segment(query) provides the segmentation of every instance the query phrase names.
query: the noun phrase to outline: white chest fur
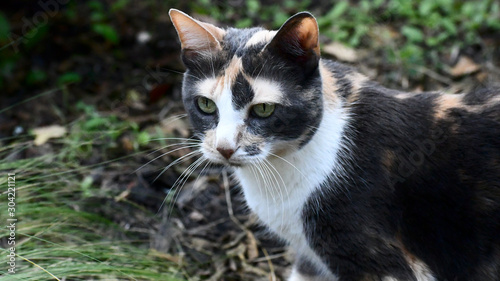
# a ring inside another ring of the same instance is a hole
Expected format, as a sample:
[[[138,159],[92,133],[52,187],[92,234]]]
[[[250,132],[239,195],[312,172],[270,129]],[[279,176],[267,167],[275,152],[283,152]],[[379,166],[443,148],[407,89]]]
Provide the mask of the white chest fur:
[[[246,201],[249,206],[268,227],[288,242],[300,255],[305,255],[314,260],[319,260],[308,246],[304,233],[301,215],[304,205],[312,193],[337,169],[337,153],[340,147],[342,134],[346,122],[345,115],[339,107],[335,110],[328,110],[324,112],[323,119],[318,130],[309,143],[299,150],[284,157],[270,157],[267,163],[263,164],[259,168],[247,166],[236,170],[236,175],[241,183]]]

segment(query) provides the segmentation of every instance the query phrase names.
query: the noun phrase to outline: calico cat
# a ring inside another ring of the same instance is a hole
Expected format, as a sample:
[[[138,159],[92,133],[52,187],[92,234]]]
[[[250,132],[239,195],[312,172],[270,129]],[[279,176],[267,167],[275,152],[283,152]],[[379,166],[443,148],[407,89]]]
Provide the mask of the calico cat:
[[[405,93],[380,86],[348,66],[320,58],[317,21],[310,13],[302,12],[288,19],[277,32],[260,28],[240,29],[224,29],[196,20],[173,8],[169,14],[181,40],[183,62],[186,67],[183,84],[183,101],[195,133],[200,139],[203,156],[212,162],[233,167],[248,205],[270,229],[288,242],[298,255],[289,280],[449,280],[500,280],[500,89],[484,89],[462,94],[428,93]]]

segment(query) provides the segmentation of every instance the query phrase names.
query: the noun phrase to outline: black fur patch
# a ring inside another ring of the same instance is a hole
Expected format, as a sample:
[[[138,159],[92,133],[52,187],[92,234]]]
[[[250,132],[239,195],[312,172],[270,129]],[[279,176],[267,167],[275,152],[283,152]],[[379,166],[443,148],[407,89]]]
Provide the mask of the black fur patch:
[[[405,259],[400,244],[415,257],[427,264],[438,280],[498,280],[499,276],[485,278],[479,267],[495,259],[495,250],[500,244],[500,124],[499,120],[500,108],[485,108],[482,112],[472,113],[463,109],[451,109],[446,119],[433,120],[433,112],[438,95],[431,93],[421,93],[405,99],[394,98],[398,92],[373,85],[362,89],[358,100],[350,108],[353,116],[347,134],[352,138],[345,144],[349,153],[338,153],[346,172],[324,183],[321,189],[309,199],[303,213],[306,234],[312,247],[342,280],[360,280],[369,276],[380,278],[390,276],[403,280],[416,280]],[[385,163],[388,150],[394,156],[389,166]]]
[[[250,156],[259,154],[261,153],[261,149],[255,144],[252,145],[244,147],[244,151]]]
[[[238,110],[242,108],[252,101],[254,97],[254,93],[249,83],[243,76],[240,72],[236,78],[231,88],[232,94],[232,100],[234,107]]]

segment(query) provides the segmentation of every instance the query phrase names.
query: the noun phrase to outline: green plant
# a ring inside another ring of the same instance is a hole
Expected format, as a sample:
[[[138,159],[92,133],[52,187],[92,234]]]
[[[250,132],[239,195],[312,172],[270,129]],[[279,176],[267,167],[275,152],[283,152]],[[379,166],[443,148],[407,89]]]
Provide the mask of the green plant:
[[[87,154],[77,152],[84,147],[91,149],[101,149],[111,147],[119,134],[129,130],[137,138],[137,142],[146,142],[149,137],[131,122],[121,121],[117,116],[100,114],[94,106],[81,102],[76,105],[82,116],[77,120],[64,126],[70,128],[69,133],[64,139],[51,140],[49,144],[50,149],[39,156],[17,159],[9,159],[9,155],[20,154],[27,149],[34,149],[32,141],[26,141],[26,136],[0,140],[4,145],[0,149],[0,185],[8,186],[8,175],[15,175],[15,209],[13,217],[9,215],[5,201],[1,205],[6,207],[0,214],[0,220],[6,222],[8,218],[16,218],[15,245],[8,245],[4,243],[11,236],[11,231],[5,227],[0,230],[0,239],[2,246],[0,252],[4,265],[8,254],[12,253],[11,246],[15,248],[16,274],[8,274],[6,267],[0,270],[0,275],[11,280],[181,280],[179,265],[167,260],[149,248],[149,240],[138,232],[130,231],[103,214],[108,206],[102,202],[116,202],[114,193],[101,190],[96,184],[92,172],[98,169],[104,170],[111,164],[136,156],[136,154],[130,154],[114,159],[101,155],[104,160],[97,163],[84,165]],[[155,219],[153,214],[123,199],[120,206],[114,206],[108,211],[117,212],[114,208],[129,209],[133,212],[141,212],[141,217]],[[17,104],[21,104],[34,100],[32,98]],[[11,110],[15,105],[2,110]],[[8,200],[5,195],[2,200]]]
[[[96,33],[100,35],[108,41],[114,44],[119,44],[119,35],[114,26],[110,22],[110,18],[112,17],[112,13],[124,8],[128,3],[130,1],[125,1],[123,0],[114,2],[110,11],[106,10],[102,2],[95,0],[91,0],[87,4],[91,11],[90,15],[91,25],[92,30]]]
[[[141,246],[148,241],[142,241],[113,222],[97,214],[79,210],[82,206],[81,176],[89,172],[87,167],[72,169],[67,163],[55,160],[48,156],[0,163],[0,171],[16,174],[16,183],[15,218],[17,218],[15,243],[16,263],[16,273],[9,276],[11,280],[103,280],[111,278],[122,280],[178,280],[176,265],[157,257]],[[0,237],[3,240],[10,235],[8,230],[1,228]],[[21,144],[0,151],[0,155],[4,155],[12,149],[19,149]],[[6,221],[6,211],[0,213],[0,220]],[[2,256],[10,253],[9,249],[0,249]],[[0,178],[0,184],[6,185],[7,176]],[[1,269],[0,272],[5,278],[8,273]],[[115,233],[114,237],[129,237],[127,238],[111,238],[110,233]],[[95,187],[89,186],[93,193],[95,193]]]

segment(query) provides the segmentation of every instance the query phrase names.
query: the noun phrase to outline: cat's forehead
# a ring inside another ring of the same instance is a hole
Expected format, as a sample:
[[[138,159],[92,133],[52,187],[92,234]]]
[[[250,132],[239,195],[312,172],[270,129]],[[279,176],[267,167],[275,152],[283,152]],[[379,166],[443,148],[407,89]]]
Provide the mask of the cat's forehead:
[[[259,75],[262,65],[258,64],[259,69],[253,69],[242,62],[248,57],[254,58],[273,38],[277,32],[260,28],[244,29],[231,29],[227,30],[222,43],[224,47],[221,56],[225,61],[222,68],[218,71],[214,71],[213,75],[203,75],[204,77],[199,80],[196,86],[198,94],[211,99],[217,102],[225,97],[230,95],[234,109],[241,109],[248,105],[259,103],[280,103],[283,99],[280,82],[276,79]],[[210,57],[206,63],[211,64]]]
[[[240,57],[246,54],[251,53],[262,50],[265,45],[270,42],[275,35],[276,35],[277,31],[267,30],[261,28],[239,29],[231,28],[226,31],[222,44],[225,46],[224,51],[229,53],[227,55],[231,56],[236,55]]]
[[[268,43],[273,39],[277,32],[278,31],[268,30],[261,30],[259,31],[254,33],[250,39],[246,42],[245,47],[246,48],[251,48],[257,46],[261,46],[263,43],[264,45]]]
[[[198,94],[211,99],[217,102],[227,96],[231,97],[234,108],[240,109],[250,104],[261,103],[278,103],[282,101],[283,95],[281,90],[281,86],[279,82],[270,78],[261,76],[253,77],[244,71],[241,57],[235,55],[220,74],[216,76],[208,77],[199,80],[197,84],[197,90]]]

